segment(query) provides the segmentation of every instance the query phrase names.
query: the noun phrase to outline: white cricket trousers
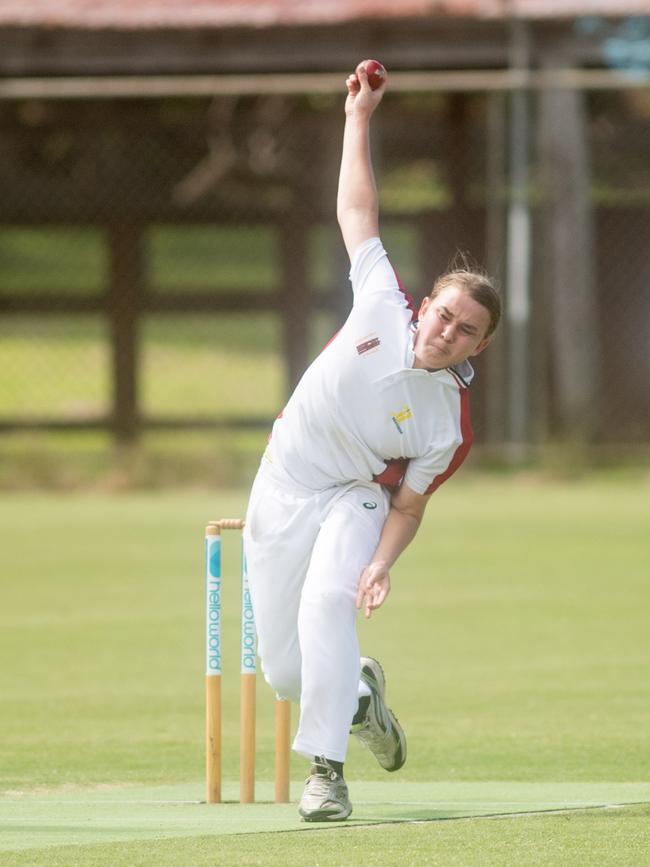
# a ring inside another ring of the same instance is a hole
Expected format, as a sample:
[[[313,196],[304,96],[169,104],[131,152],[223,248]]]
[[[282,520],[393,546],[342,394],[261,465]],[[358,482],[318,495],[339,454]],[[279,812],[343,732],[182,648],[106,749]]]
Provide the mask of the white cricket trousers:
[[[389,494],[377,483],[355,482],[316,492],[300,487],[264,458],[251,492],[244,535],[251,595],[258,638],[258,650],[265,678],[278,695],[300,703],[300,721],[292,749],[308,757],[323,756],[336,761],[345,762],[350,727],[360,696],[370,694],[360,679],[360,655],[356,631],[356,598],[361,570],[371,562],[389,509]]]

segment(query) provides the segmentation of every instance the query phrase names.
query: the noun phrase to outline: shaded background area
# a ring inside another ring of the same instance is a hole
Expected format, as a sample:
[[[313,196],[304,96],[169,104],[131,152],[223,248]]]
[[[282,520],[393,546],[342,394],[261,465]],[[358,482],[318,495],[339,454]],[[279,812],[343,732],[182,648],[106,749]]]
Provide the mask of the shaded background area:
[[[74,20],[74,3],[52,25],[0,11],[0,133],[3,149],[0,183],[0,485],[78,484],[109,475],[115,484],[197,481],[236,483],[249,479],[272,422],[303,369],[345,319],[350,302],[345,251],[334,220],[345,72],[362,56],[377,54],[390,68],[390,89],[373,124],[373,151],[381,196],[382,238],[406,287],[418,302],[460,251],[486,266],[503,289],[506,316],[493,346],[480,360],[472,398],[477,461],[529,463],[559,445],[567,460],[646,457],[650,417],[649,280],[650,21],[616,4],[616,18],[554,17],[554,6],[508,18],[498,3],[431,14],[393,4],[349,26],[350,4],[333,20],[303,20],[282,3],[255,4],[284,14],[263,29],[228,20],[165,22],[162,3],[160,27],[150,28],[115,3],[111,21]]]

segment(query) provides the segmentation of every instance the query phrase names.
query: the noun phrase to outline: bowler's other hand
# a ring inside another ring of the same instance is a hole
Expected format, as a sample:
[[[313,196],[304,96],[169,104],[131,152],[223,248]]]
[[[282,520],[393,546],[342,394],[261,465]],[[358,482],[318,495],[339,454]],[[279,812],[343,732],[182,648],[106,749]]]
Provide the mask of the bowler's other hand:
[[[381,100],[386,87],[385,83],[375,90],[370,88],[366,71],[364,65],[360,64],[355,72],[348,76],[346,83],[348,94],[345,105],[346,115],[363,114],[370,117]]]
[[[365,608],[365,617],[369,619],[374,609],[378,608],[382,605],[390,591],[390,576],[386,563],[382,561],[376,561],[366,566],[361,575],[356,603],[357,609]]]

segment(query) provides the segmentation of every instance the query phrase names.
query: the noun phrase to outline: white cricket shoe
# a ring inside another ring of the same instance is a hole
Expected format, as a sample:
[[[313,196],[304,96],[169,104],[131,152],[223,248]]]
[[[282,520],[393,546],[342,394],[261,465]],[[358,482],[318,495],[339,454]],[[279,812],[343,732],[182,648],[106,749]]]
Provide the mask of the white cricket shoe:
[[[377,660],[367,657],[361,657],[361,678],[371,691],[369,704],[365,719],[351,728],[351,733],[366,747],[371,751],[379,763],[386,771],[393,772],[402,767],[406,760],[406,736],[396,717],[386,705],[384,697],[385,689],[385,677],[381,666]]]
[[[344,820],[352,813],[352,805],[349,799],[347,784],[343,778],[329,763],[324,757],[320,757],[312,766],[310,775],[307,779],[299,807],[299,812],[304,821],[339,821]]]

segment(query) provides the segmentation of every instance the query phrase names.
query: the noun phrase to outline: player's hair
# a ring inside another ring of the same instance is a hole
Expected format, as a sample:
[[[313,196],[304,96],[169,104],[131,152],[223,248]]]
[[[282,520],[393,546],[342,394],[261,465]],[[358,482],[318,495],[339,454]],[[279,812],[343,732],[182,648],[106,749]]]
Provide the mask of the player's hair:
[[[488,311],[490,319],[488,328],[485,336],[488,337],[493,334],[500,320],[502,308],[500,295],[487,273],[464,253],[457,253],[447,272],[436,279],[430,296],[432,300],[444,290],[452,286],[458,288],[480,304]]]

